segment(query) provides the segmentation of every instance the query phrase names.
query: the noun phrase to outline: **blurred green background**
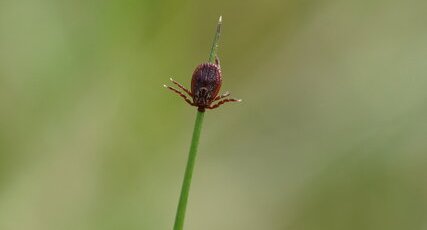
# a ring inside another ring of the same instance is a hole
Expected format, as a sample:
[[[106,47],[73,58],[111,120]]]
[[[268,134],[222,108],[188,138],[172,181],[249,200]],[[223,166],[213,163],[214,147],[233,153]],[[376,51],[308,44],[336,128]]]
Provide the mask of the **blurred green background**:
[[[219,50],[224,76],[222,92],[228,90],[244,103],[227,105],[206,114],[190,197],[185,227],[189,230],[204,229],[260,230],[427,229],[427,2],[419,0],[340,1],[336,0],[195,1],[113,0],[106,1],[2,0],[0,4],[0,230],[61,230],[172,229],[196,110],[162,87],[171,76],[188,87],[192,71],[196,65],[207,60],[218,16],[223,15],[224,24]]]

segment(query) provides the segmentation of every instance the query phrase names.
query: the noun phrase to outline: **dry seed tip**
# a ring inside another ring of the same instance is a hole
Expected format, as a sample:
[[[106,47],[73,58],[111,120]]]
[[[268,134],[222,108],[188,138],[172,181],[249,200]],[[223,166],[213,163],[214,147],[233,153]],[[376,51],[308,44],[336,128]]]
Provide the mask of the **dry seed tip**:
[[[218,23],[222,23],[222,16],[220,16],[219,19]]]
[[[168,86],[167,85],[163,85],[163,87],[167,88]]]
[[[172,77],[171,79],[170,77],[170,81],[173,81]]]
[[[242,99],[238,99],[237,102],[242,102]]]

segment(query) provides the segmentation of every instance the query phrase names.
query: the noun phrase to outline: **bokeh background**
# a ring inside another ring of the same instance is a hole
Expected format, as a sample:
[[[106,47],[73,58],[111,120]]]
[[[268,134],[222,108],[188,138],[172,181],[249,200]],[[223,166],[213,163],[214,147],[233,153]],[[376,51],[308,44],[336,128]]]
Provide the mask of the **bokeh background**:
[[[61,230],[172,229],[173,222],[196,110],[162,87],[172,77],[188,86],[192,72],[196,65],[207,60],[218,16],[223,15],[224,22],[219,51],[224,75],[223,89],[244,100],[241,104],[229,104],[206,114],[190,197],[185,227],[189,230],[258,230],[427,229],[427,2],[419,0],[338,1],[334,0],[197,1],[111,0],[106,1],[2,0],[0,4],[0,230]]]

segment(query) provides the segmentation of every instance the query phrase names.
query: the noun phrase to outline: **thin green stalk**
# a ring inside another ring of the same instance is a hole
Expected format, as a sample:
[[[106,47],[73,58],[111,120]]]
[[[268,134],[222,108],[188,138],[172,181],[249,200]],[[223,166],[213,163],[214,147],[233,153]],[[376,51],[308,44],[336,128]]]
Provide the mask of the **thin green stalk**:
[[[210,63],[214,63],[216,54],[218,52],[216,52],[218,45],[219,38],[220,36],[222,21],[222,16],[220,16],[218,22],[215,35],[214,38],[210,53],[209,60]]]
[[[196,158],[198,145],[202,126],[204,116],[204,112],[197,111],[197,113],[191,144],[186,168],[179,201],[173,230],[182,230],[183,228],[186,211],[187,204],[189,193],[192,177],[194,167]],[[217,25],[217,29],[214,38],[209,58],[209,62],[213,63],[215,60],[216,52],[220,35],[222,21],[222,17],[220,17]]]
[[[178,207],[175,220],[174,230],[182,230],[184,222],[187,204],[190,187],[196,157],[200,134],[204,115],[204,112],[197,111],[196,121],[195,123],[192,140],[189,153],[186,170],[185,171],[184,180],[182,186]]]

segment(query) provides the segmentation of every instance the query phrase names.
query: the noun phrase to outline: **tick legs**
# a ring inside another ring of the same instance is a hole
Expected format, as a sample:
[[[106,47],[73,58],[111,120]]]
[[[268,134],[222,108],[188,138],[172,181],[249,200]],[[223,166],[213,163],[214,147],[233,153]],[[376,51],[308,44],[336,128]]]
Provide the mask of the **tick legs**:
[[[213,100],[214,101],[212,102],[217,101],[224,98],[229,96],[230,94],[228,91],[222,94],[223,95],[219,95]]]
[[[219,58],[218,56],[215,56],[215,64],[219,67],[220,67],[220,63]]]
[[[194,105],[187,97],[187,96],[178,90],[172,87],[164,85],[165,88],[167,88],[176,93],[184,99],[188,104],[193,105]]]
[[[191,92],[182,85],[171,78],[170,77],[170,81],[176,85],[181,89],[183,90],[191,97],[193,96]]]
[[[235,99],[229,98],[231,99],[224,99],[218,102],[217,104],[207,107],[209,109],[214,109],[220,106],[225,103],[230,102],[241,102],[241,100],[239,99]]]

